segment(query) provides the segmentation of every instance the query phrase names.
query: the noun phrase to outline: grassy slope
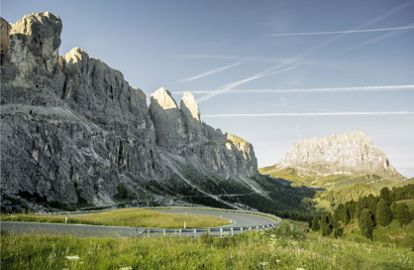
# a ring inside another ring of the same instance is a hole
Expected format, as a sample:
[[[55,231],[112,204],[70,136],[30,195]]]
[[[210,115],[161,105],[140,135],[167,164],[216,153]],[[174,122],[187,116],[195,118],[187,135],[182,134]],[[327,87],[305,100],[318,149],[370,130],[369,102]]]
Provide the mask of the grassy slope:
[[[112,225],[137,227],[166,228],[182,228],[185,221],[187,228],[204,227],[213,227],[228,224],[229,220],[221,219],[217,217],[202,215],[189,215],[164,213],[147,209],[131,208],[126,208],[124,209],[118,209],[95,213],[68,215],[50,215],[28,214],[14,214],[1,216],[1,220],[16,221],[32,221],[45,222],[64,223],[65,217],[68,217],[68,223],[75,223],[101,225]]]
[[[340,269],[414,269],[414,253],[406,249],[385,247],[374,243],[359,243],[323,237],[312,233],[306,234],[294,225],[290,224],[285,224],[278,228],[264,232],[248,233],[231,238],[218,238],[202,237],[196,240],[188,238],[127,238],[117,239],[109,238],[105,239],[87,238],[79,239],[68,236],[20,235],[2,235],[1,240],[1,262],[2,268],[11,270],[18,269],[41,269],[45,270],[54,269],[120,269],[124,266],[142,270],[149,269],[254,269]],[[71,255],[77,255],[81,258],[75,262],[64,258]]]
[[[315,201],[319,207],[327,209],[337,206],[340,203],[344,203],[351,200],[356,200],[361,197],[371,194],[378,195],[380,190],[384,187],[393,188],[391,187],[406,185],[414,182],[414,179],[409,179],[404,182],[388,180],[375,175],[360,176],[356,177],[341,175],[335,175],[317,178],[313,179],[300,176],[294,168],[280,169],[275,170],[273,166],[260,168],[260,173],[268,175],[274,178],[281,178],[290,181],[294,186],[298,186],[302,185],[312,187],[318,187],[326,190],[319,192],[315,198]]]

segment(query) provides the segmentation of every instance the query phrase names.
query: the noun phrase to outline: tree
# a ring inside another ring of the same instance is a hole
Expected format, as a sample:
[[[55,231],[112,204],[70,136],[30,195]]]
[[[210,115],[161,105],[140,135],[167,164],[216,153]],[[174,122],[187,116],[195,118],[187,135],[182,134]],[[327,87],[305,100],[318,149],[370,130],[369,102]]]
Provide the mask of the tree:
[[[326,236],[330,235],[333,229],[333,219],[331,213],[324,213],[321,218],[321,222],[320,225],[322,233],[322,235]]]
[[[346,211],[345,206],[341,203],[340,203],[334,213],[334,216],[335,224],[338,224],[340,220],[341,221],[344,223],[345,223],[345,219]]]
[[[311,229],[314,231],[316,231],[320,230],[320,218],[318,216],[314,216],[312,220],[312,222]]]
[[[345,207],[347,211],[348,217],[349,215],[349,219],[348,222],[345,223],[349,223],[349,221],[355,217],[356,206],[356,202],[354,200],[350,200],[352,201],[346,202]]]
[[[364,196],[357,201],[355,209],[355,214],[354,218],[359,219],[360,219],[361,214],[363,210],[363,209],[368,208],[368,198],[365,196]]]
[[[375,213],[378,200],[378,198],[371,194],[370,194],[367,199],[367,208],[372,212],[370,213]]]
[[[359,221],[359,226],[363,235],[369,239],[372,240],[373,232],[373,230],[375,226],[375,221],[374,216],[370,210],[366,208],[362,210],[361,215]]]
[[[401,226],[403,226],[410,223],[411,221],[411,217],[409,211],[409,209],[406,203],[397,203],[393,205],[393,215],[395,220],[396,218],[399,222]]]
[[[392,220],[392,213],[391,209],[389,205],[385,199],[381,198],[378,203],[377,205],[376,214],[376,219],[379,225],[384,226],[386,226],[390,224]]]
[[[385,187],[381,189],[380,194],[380,198],[384,200],[388,205],[391,205],[392,201],[392,198],[390,190],[386,187]]]

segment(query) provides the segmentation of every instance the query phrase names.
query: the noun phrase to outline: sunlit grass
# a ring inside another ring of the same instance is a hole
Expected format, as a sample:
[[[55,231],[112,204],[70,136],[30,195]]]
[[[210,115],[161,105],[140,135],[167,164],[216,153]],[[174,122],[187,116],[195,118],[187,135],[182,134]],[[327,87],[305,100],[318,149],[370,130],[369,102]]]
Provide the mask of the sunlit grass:
[[[70,236],[18,235],[1,235],[1,261],[2,269],[40,269],[44,270],[59,269],[126,269],[130,270],[161,269],[227,269],[313,269],[317,270],[334,269],[414,269],[414,253],[407,249],[386,247],[376,243],[357,243],[344,240],[328,238],[312,233],[307,234],[294,225],[285,224],[279,228],[263,232],[253,232],[233,237],[215,238],[204,236],[197,239],[186,238],[77,238]]]
[[[211,227],[225,225],[230,223],[230,221],[226,219],[221,219],[217,217],[205,215],[166,213],[147,209],[133,208],[126,208],[124,209],[117,209],[100,212],[84,214],[61,215],[21,214],[2,215],[0,220],[9,221],[32,221],[58,223],[64,223],[66,218],[67,223],[74,223],[100,225],[127,226],[138,227],[165,228],[182,228],[185,224],[187,228]]]

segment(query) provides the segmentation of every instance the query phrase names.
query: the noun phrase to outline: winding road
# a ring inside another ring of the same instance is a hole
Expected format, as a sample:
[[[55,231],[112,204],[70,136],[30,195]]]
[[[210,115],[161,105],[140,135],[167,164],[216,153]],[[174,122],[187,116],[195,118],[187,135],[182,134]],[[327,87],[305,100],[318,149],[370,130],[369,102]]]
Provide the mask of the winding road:
[[[233,235],[251,230],[265,229],[277,226],[280,223],[277,220],[267,217],[260,213],[220,209],[204,208],[197,209],[195,208],[157,208],[153,209],[161,212],[185,214],[197,214],[215,216],[225,219],[229,219],[233,223],[219,227],[183,229],[142,228],[118,226],[89,225],[83,224],[66,224],[56,223],[0,221],[1,232],[18,233],[35,233],[58,234],[69,234],[84,237],[125,237],[160,236],[199,236],[206,233],[219,236],[228,235]]]

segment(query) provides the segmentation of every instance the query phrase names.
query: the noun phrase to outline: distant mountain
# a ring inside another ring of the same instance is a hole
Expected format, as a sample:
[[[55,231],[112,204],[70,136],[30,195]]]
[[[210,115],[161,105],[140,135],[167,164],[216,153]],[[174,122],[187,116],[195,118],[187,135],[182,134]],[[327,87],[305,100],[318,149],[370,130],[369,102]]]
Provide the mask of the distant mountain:
[[[287,179],[304,184],[312,186],[323,186],[332,184],[341,180],[358,179],[358,181],[368,182],[377,179],[384,179],[399,182],[405,179],[391,164],[389,160],[386,156],[373,142],[365,133],[357,131],[342,134],[319,138],[312,138],[303,140],[293,145],[280,162],[273,166],[262,168],[261,172],[272,176]]]
[[[63,55],[59,55],[60,35],[62,28],[61,18],[51,13],[45,12],[27,15],[12,25],[2,19],[0,25],[2,31],[1,50],[1,184],[2,210],[7,212],[27,210],[68,209],[122,204],[137,205],[200,204],[233,208],[255,208],[265,211],[285,210],[294,207],[300,209],[301,199],[314,193],[311,189],[294,189],[282,181],[276,182],[258,173],[256,159],[252,145],[238,136],[225,133],[202,122],[197,104],[192,93],[184,93],[179,106],[165,87],[153,92],[148,108],[145,94],[139,89],[131,87],[120,72],[111,68],[101,61],[91,57],[80,48],[75,48]]]
[[[303,140],[294,144],[278,164],[258,170],[263,174],[268,175],[274,178],[279,178],[288,180],[295,186],[304,186],[322,188],[322,190],[318,191],[314,201],[321,207],[329,208],[342,203],[372,194],[376,195],[384,187],[388,187],[403,186],[413,181],[405,178],[393,167],[383,151],[378,148],[368,136],[359,131],[355,131],[342,134],[329,136],[320,138],[312,138]]]

